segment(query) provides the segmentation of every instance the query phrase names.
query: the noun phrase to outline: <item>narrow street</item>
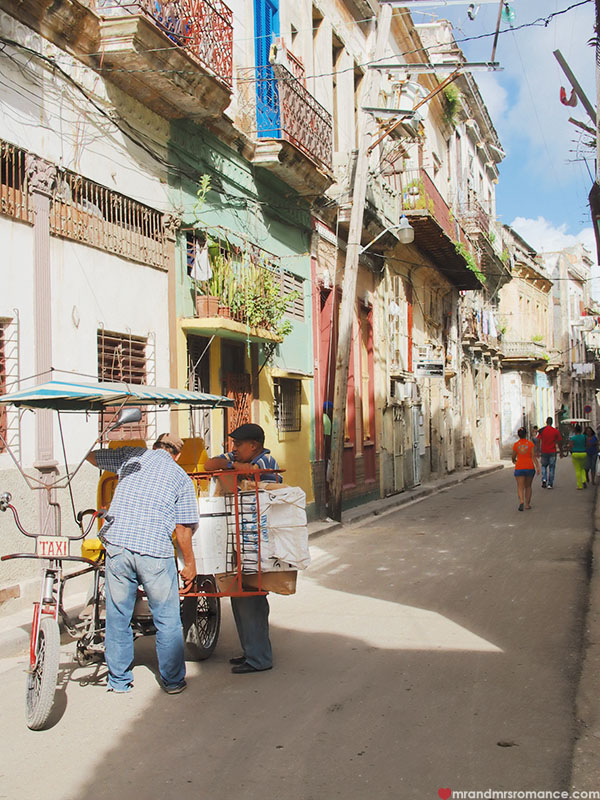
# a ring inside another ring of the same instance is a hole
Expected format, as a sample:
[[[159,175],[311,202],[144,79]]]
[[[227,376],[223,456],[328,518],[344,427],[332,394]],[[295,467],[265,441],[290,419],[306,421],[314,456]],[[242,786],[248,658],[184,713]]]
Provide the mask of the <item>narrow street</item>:
[[[218,650],[208,662],[189,665],[189,689],[180,696],[162,694],[154,677],[154,639],[138,641],[134,692],[126,696],[107,695],[95,670],[73,667],[72,645],[65,645],[55,725],[45,732],[30,733],[23,722],[24,658],[0,661],[4,692],[0,777],[0,797],[43,796],[48,800],[240,798],[247,800],[367,800],[435,800],[441,786],[459,790],[567,790],[575,729],[574,696],[578,678],[594,491],[576,492],[572,464],[560,461],[554,491],[542,491],[536,482],[532,511],[519,514],[511,469],[472,480],[407,507],[313,540],[313,566],[300,580],[296,597],[272,596],[272,637],[276,658],[275,670],[259,675],[231,676],[228,659],[239,651],[227,602]]]

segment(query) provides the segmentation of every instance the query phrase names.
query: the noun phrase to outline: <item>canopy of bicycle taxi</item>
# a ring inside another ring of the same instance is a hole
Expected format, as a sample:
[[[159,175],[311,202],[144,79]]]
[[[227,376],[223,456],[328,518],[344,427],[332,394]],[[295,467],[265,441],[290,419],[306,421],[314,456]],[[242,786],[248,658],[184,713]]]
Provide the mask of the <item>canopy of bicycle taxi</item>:
[[[51,380],[29,388],[6,394],[0,396],[0,405],[12,405],[16,407],[32,409],[49,409],[59,411],[102,411],[110,407],[123,405],[146,406],[158,406],[185,405],[197,408],[215,409],[229,407],[233,407],[233,399],[222,396],[187,390],[123,383],[78,383],[55,380]]]

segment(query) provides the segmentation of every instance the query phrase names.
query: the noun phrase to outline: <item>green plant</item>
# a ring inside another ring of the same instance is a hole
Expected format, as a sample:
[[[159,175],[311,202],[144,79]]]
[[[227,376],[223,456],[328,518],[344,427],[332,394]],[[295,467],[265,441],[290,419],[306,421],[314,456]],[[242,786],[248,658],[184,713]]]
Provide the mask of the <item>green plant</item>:
[[[479,268],[472,253],[460,242],[455,242],[455,249],[457,253],[464,258],[467,268],[473,272],[481,283],[485,284],[487,280],[485,276]]]
[[[422,209],[426,208],[426,198],[423,179],[421,178],[417,178],[410,181],[403,189],[403,198],[407,208],[416,209]]]
[[[199,221],[199,215],[204,205],[206,197],[211,186],[211,177],[207,174],[203,174],[201,177],[199,187],[196,193],[197,198],[193,210],[196,221]]]
[[[496,234],[492,231],[490,231],[488,235],[488,238],[491,244],[492,244],[495,242],[496,238]]]
[[[541,334],[537,334],[532,337],[532,341],[535,343],[538,343],[543,341],[543,337]]]
[[[280,284],[276,277],[266,269],[252,265],[245,273],[245,290],[243,300],[243,306],[248,325],[252,327],[263,327],[271,330],[281,337],[290,333],[293,325],[284,316],[290,303],[300,296],[300,292],[296,290],[284,297],[280,290]]]
[[[461,106],[461,96],[459,91],[455,84],[452,83],[445,87],[443,91],[446,101],[446,105],[444,117],[448,125],[455,127],[457,114]]]
[[[507,248],[504,248],[500,258],[501,258],[502,263],[506,266],[508,265],[510,258],[510,254]]]

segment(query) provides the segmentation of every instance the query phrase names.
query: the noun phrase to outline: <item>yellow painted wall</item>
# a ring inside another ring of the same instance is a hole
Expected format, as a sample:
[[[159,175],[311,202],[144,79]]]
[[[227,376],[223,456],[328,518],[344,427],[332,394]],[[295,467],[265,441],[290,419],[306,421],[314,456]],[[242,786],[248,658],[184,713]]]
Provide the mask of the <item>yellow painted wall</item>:
[[[281,432],[276,429],[274,415],[273,377],[299,378],[297,374],[288,373],[280,369],[272,369],[265,367],[259,375],[259,398],[252,403],[251,420],[262,426],[265,432],[265,446],[270,450],[282,469],[287,470],[283,476],[285,483],[300,486],[306,493],[307,504],[314,501],[310,468],[311,438],[311,405],[312,379],[301,379],[301,430],[297,432]],[[216,335],[210,346],[210,391],[214,394],[221,394],[221,338]],[[228,450],[233,442],[223,443],[223,416],[226,411],[214,410],[211,414],[211,436],[212,446],[209,456],[213,457],[222,453],[221,443]],[[186,335],[179,324],[176,356],[179,386],[185,386],[187,378],[187,352]],[[183,437],[190,435],[188,420],[188,415],[184,412],[177,412],[178,434]],[[248,373],[252,372],[250,358],[246,352],[245,368]]]

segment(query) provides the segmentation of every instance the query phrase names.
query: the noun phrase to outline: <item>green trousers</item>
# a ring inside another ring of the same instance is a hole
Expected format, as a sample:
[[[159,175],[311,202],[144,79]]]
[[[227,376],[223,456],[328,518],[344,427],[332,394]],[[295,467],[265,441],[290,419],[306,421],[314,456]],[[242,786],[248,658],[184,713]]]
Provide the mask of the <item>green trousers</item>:
[[[573,464],[574,466],[577,483],[577,488],[579,489],[583,488],[583,485],[586,480],[586,475],[585,470],[587,458],[587,454],[584,452],[573,452],[571,455]]]

